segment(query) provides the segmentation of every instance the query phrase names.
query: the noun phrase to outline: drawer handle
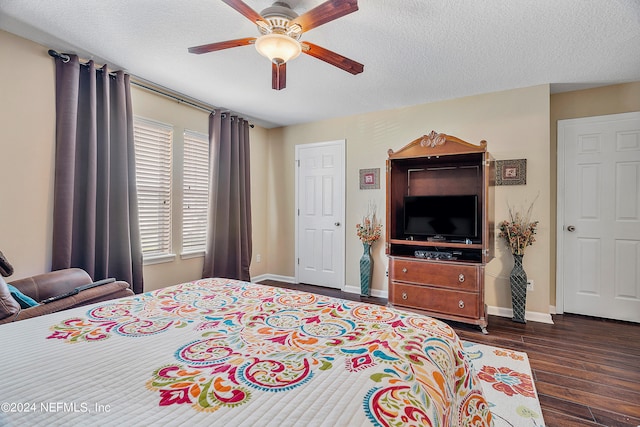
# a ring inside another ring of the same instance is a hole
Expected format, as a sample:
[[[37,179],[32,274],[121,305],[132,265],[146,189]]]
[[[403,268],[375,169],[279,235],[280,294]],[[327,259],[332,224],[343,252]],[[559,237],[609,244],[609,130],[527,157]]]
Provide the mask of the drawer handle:
[[[407,273],[408,271],[406,267],[402,269],[403,274],[404,273]]]
[[[407,300],[408,297],[406,292],[403,292],[401,296],[403,300]]]
[[[465,281],[465,277],[464,274],[459,274],[458,280],[461,284],[462,283]]]
[[[462,300],[460,300],[458,304],[459,308],[462,309],[465,307],[464,301]]]

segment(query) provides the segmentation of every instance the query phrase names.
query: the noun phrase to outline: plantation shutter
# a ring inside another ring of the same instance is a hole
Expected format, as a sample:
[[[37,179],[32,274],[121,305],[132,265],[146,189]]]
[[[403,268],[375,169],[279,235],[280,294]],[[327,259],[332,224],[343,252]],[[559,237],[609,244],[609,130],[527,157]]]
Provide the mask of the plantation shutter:
[[[209,148],[208,135],[197,132],[186,130],[184,134],[184,161],[183,184],[183,204],[182,253],[191,253],[204,252],[206,244],[209,171]]]
[[[136,117],[134,121],[134,136],[136,152],[136,170],[142,250],[145,258],[167,255],[171,253],[171,162],[173,127],[165,124],[147,119]]]

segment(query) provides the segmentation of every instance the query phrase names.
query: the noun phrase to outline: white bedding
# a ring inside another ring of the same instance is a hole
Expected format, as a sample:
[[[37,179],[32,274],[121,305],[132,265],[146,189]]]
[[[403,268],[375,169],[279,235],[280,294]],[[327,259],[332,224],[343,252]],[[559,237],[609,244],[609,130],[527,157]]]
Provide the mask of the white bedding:
[[[0,384],[0,426],[73,425],[160,425],[281,426],[440,425],[491,425],[491,414],[476,377],[464,356],[460,340],[447,325],[431,318],[387,308],[224,279],[206,279],[136,296],[0,326],[0,357],[5,367]]]

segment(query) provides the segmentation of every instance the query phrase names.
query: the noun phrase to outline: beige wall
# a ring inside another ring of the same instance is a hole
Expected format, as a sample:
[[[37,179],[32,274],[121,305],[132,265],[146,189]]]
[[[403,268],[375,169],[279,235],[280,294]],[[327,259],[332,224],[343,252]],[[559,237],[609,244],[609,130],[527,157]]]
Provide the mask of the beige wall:
[[[378,112],[271,130],[269,140],[270,200],[274,201],[269,210],[269,240],[273,247],[269,261],[269,272],[285,276],[295,276],[294,256],[294,206],[295,202],[294,185],[295,172],[294,163],[295,145],[343,139],[347,140],[346,213],[346,285],[359,287],[359,259],[362,249],[355,232],[355,226],[365,212],[368,200],[374,200],[383,214],[385,203],[385,188],[383,180],[380,190],[359,190],[359,168],[380,168],[383,177],[388,148],[396,150],[413,140],[433,130],[449,134],[477,144],[482,139],[488,140],[488,149],[496,159],[526,158],[528,162],[527,186],[497,187],[496,192],[496,220],[506,219],[507,215],[507,201],[513,205],[522,205],[539,195],[534,210],[535,218],[541,222],[537,242],[528,251],[524,261],[530,277],[535,281],[535,290],[529,294],[528,309],[545,313],[549,311],[549,286],[550,268],[548,255],[550,246],[549,89],[547,85],[482,95],[388,111]],[[511,255],[501,241],[497,245],[497,257],[487,267],[487,304],[501,307],[510,307],[510,291],[508,287],[508,277],[512,264]],[[385,272],[387,262],[382,242],[373,247],[374,262],[373,291],[387,291]]]
[[[17,279],[49,271],[51,266],[51,245],[53,202],[53,168],[55,129],[55,67],[45,48],[6,32],[0,31],[0,212],[0,249],[13,264],[15,271],[11,279]]]
[[[381,209],[384,205],[384,186],[379,190],[358,190],[358,169],[380,167],[383,172],[387,148],[398,149],[413,139],[434,129],[474,142],[486,139],[495,158],[528,158],[531,172],[526,190],[502,188],[497,191],[497,218],[505,216],[507,198],[519,204],[523,195],[532,198],[540,190],[541,198],[536,209],[547,214],[539,217],[542,223],[540,242],[526,257],[524,266],[535,265],[542,273],[530,273],[538,287],[530,299],[530,309],[541,310],[548,304],[548,280],[537,277],[549,276],[548,256],[538,261],[539,253],[548,252],[549,202],[548,162],[549,114],[548,87],[540,86],[400,109],[271,130],[256,128],[252,130],[252,185],[254,245],[253,276],[267,273],[289,276],[294,274],[293,160],[295,144],[341,139],[347,139],[347,239],[346,280],[349,285],[358,286],[357,261],[362,250],[353,230],[369,199],[375,200]],[[50,269],[51,226],[54,131],[54,67],[44,47],[0,31],[0,44],[4,58],[11,57],[13,61],[3,61],[1,67],[4,78],[0,82],[3,92],[1,137],[3,166],[1,172],[2,183],[16,183],[3,186],[1,201],[3,206],[0,224],[1,248],[16,266],[15,279]],[[135,114],[197,130],[205,130],[206,115],[196,110],[186,113],[176,108],[189,108],[138,90],[133,91]],[[198,277],[202,259],[178,260],[170,263],[145,267],[146,290]],[[489,265],[488,304],[508,307],[507,275],[511,265],[509,259],[502,261],[500,257]],[[386,291],[384,272],[387,264],[381,243],[373,249],[376,263],[373,288]],[[261,254],[261,263],[256,262],[256,254]],[[543,303],[538,302],[538,295],[544,295]],[[39,126],[32,125],[35,116]],[[176,124],[178,118],[185,123]]]
[[[540,221],[539,241],[526,252],[525,267],[535,286],[528,299],[528,310],[546,313],[555,300],[555,223],[556,121],[560,119],[640,110],[640,82],[630,84],[552,95],[546,85],[477,96],[269,130],[256,127],[251,132],[253,247],[252,276],[272,274],[290,277],[294,275],[294,146],[298,144],[343,139],[347,140],[347,236],[346,283],[358,287],[358,263],[361,247],[354,230],[369,200],[374,200],[382,212],[385,201],[384,180],[380,190],[358,190],[358,169],[380,167],[382,176],[388,148],[398,149],[414,139],[433,130],[450,134],[474,143],[486,138],[489,150],[496,159],[526,158],[528,162],[527,185],[496,188],[496,221],[507,218],[507,202],[518,205],[539,197],[534,209],[535,218]],[[0,183],[0,247],[16,268],[13,280],[49,270],[51,261],[51,229],[55,126],[54,66],[44,47],[0,30],[0,93]],[[134,114],[205,132],[207,114],[134,88]],[[495,260],[487,267],[487,304],[500,307],[510,307],[508,275],[512,262],[504,244],[498,240]],[[199,277],[203,258],[183,260],[178,257],[173,263],[145,266],[146,290]],[[381,242],[374,247],[375,267],[373,289],[382,292],[386,291],[385,270],[387,263]]]
[[[550,110],[550,117],[551,171],[552,187],[551,192],[552,238],[555,243],[556,239],[557,180],[557,124],[558,120],[640,111],[640,82],[634,82],[591,89],[560,93],[551,95]],[[556,247],[554,243],[551,249],[551,271],[550,304],[555,306],[556,296],[556,283],[555,279],[556,261]]]

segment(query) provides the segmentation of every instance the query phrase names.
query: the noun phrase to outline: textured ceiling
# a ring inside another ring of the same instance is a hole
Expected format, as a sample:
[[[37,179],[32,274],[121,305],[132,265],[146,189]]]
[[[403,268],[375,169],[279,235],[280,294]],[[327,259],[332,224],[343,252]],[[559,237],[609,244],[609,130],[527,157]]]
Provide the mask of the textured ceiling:
[[[255,24],[219,0],[0,0],[0,28],[62,52],[75,53],[82,58],[95,60],[209,104],[238,112],[266,127],[288,125],[535,85],[551,83],[553,92],[640,80],[640,0],[359,0],[359,11],[304,33],[302,38],[365,64],[364,73],[355,76],[304,54],[287,65],[287,88],[279,92],[271,89],[271,69],[269,61],[258,54],[251,45],[200,55],[189,54],[186,48],[197,45],[258,35]],[[300,14],[320,4],[323,0],[293,0],[288,3]],[[244,0],[248,5],[258,12],[271,5],[271,0]]]

